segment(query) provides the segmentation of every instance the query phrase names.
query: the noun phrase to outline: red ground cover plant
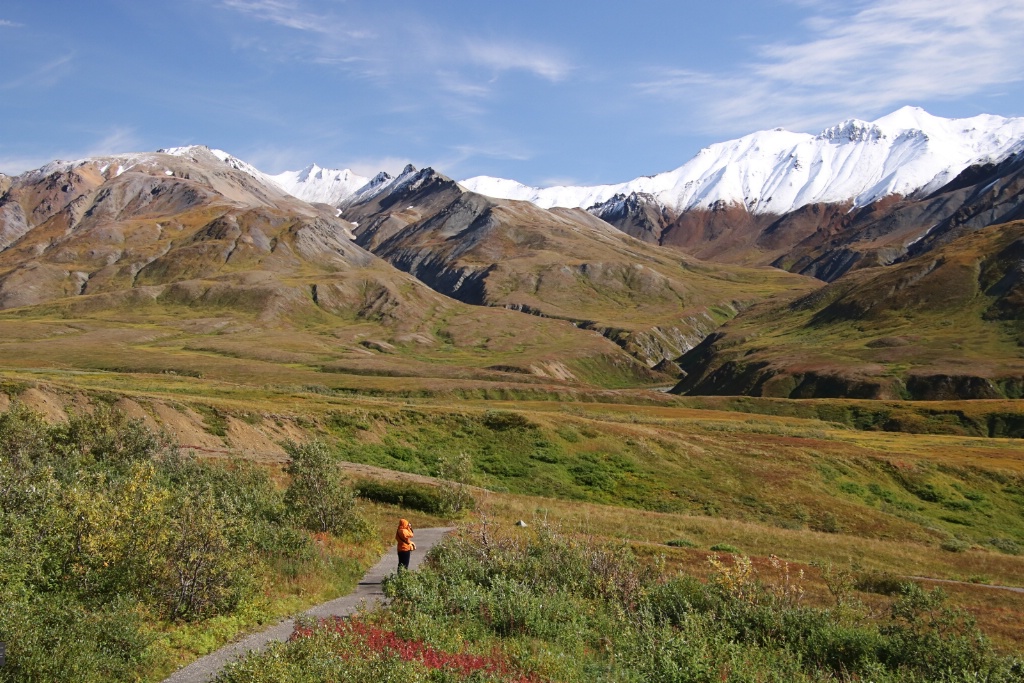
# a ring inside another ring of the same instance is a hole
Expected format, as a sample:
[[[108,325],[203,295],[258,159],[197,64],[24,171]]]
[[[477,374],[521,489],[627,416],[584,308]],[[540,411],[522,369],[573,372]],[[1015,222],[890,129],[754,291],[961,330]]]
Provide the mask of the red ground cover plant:
[[[296,627],[290,640],[313,636],[315,630],[327,630],[338,634],[355,644],[361,645],[373,652],[394,656],[404,661],[418,662],[430,669],[444,669],[466,678],[477,672],[482,672],[512,683],[542,683],[536,673],[524,673],[516,667],[498,650],[494,650],[488,655],[478,655],[467,653],[454,653],[436,649],[420,640],[407,640],[400,637],[394,632],[360,620],[335,617],[321,621],[314,625]],[[354,653],[350,652],[338,652],[341,658],[346,659]]]

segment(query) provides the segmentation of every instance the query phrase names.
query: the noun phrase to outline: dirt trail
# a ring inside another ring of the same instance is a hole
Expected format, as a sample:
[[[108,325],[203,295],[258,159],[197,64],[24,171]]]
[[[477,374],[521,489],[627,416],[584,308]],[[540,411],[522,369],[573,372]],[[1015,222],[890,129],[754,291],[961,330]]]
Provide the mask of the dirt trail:
[[[1008,591],[1020,593],[1024,593],[1024,588],[1020,587],[977,583],[953,580],[933,578],[920,576],[908,576],[907,578],[920,581],[927,582],[958,585],[973,587],[977,587]]]
[[[295,618],[288,618],[265,630],[228,645],[182,668],[163,681],[163,683],[206,683],[214,678],[224,665],[239,658],[250,651],[260,651],[273,642],[285,642],[291,635],[295,625]],[[316,606],[302,613],[303,617],[325,618],[352,615],[362,603],[371,606],[382,601],[381,583],[384,577],[393,572],[397,565],[396,553],[391,548],[379,562],[366,573],[354,591],[350,594]],[[427,552],[454,528],[429,528],[416,530],[417,549],[412,555],[410,567],[416,569]]]

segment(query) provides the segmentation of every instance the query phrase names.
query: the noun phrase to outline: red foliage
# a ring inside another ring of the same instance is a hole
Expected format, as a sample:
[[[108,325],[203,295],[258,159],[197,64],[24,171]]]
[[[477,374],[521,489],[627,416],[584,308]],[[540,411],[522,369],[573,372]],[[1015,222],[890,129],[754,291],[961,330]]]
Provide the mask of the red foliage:
[[[395,656],[404,661],[416,661],[431,669],[446,669],[467,677],[479,670],[514,683],[541,683],[537,674],[525,674],[516,668],[497,650],[486,656],[463,653],[452,653],[436,649],[418,640],[404,640],[394,632],[357,620],[336,617],[329,620],[321,620],[319,627],[327,629],[364,645],[372,651]],[[297,627],[292,635],[291,640],[312,636],[314,629]],[[339,653],[345,659],[345,653]]]

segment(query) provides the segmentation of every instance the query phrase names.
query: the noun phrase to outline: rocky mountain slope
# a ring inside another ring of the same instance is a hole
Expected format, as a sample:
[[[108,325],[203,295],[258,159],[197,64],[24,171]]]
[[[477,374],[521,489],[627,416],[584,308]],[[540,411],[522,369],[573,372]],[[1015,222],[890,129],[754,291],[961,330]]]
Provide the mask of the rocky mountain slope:
[[[648,364],[655,367],[689,349],[723,321],[751,303],[780,292],[805,292],[817,286],[812,282],[777,270],[708,265],[634,239],[580,209],[543,209],[527,202],[500,200],[469,192],[452,180],[428,168],[420,170],[408,167],[400,176],[341,204],[341,215],[353,224],[357,243],[444,294],[471,304],[504,307],[547,317],[566,319],[581,327],[599,331]]]
[[[785,305],[764,305],[743,313],[681,358],[679,363],[688,374],[674,391],[692,394],[739,394],[799,398],[824,397],[940,399],[1022,397],[1024,387],[1024,221],[976,230],[898,265],[854,271],[819,290]]]
[[[125,155],[53,164],[10,180],[0,200],[0,309],[17,309],[21,319],[96,317],[108,325],[115,319],[137,326],[159,321],[165,332],[208,337],[202,348],[250,358],[272,352],[264,346],[271,337],[334,371],[428,372],[433,361],[481,369],[498,364],[507,378],[545,376],[558,381],[601,381],[600,366],[614,382],[649,381],[656,376],[609,341],[566,323],[500,310],[474,308],[440,295],[352,242],[352,225],[336,217],[336,209],[304,202],[279,189],[243,162],[206,148],[194,147],[163,153]]]

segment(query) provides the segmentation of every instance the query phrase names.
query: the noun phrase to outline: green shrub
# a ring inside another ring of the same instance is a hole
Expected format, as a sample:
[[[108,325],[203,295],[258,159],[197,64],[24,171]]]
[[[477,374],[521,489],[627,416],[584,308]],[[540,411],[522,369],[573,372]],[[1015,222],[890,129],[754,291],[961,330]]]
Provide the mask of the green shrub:
[[[370,480],[359,480],[354,485],[355,492],[358,497],[376,502],[394,505],[405,508],[438,515],[442,514],[443,502],[436,488],[430,485],[407,482],[401,482]]]
[[[156,637],[143,623],[142,616],[130,599],[116,598],[99,610],[87,610],[74,595],[61,592],[14,595],[0,591],[0,639],[7,643],[6,666],[0,670],[0,681],[80,681],[84,683],[101,683],[138,680],[138,672],[150,664],[152,656],[150,648]]]
[[[940,549],[950,552],[959,553],[964,552],[970,548],[972,544],[957,538],[950,538],[940,542]]]
[[[813,530],[828,533],[840,533],[842,529],[839,519],[833,512],[825,512],[811,525]]]
[[[699,547],[698,544],[688,539],[682,538],[674,539],[666,541],[666,545],[671,547],[688,548],[695,548]]]
[[[46,425],[39,416],[17,404],[0,416],[0,641],[8,643],[7,667],[0,669],[0,681],[137,681],[149,677],[156,661],[152,624],[159,621],[198,621],[213,617],[233,617],[258,607],[272,566],[295,572],[325,563],[323,555],[313,547],[310,534],[293,524],[298,516],[265,471],[243,462],[214,463],[182,456],[168,439],[102,404],[90,415],[73,415],[66,424]]]
[[[224,438],[227,434],[228,423],[226,417],[221,411],[214,407],[204,404],[196,404],[192,406],[202,417],[207,430],[210,434]]]
[[[731,553],[735,554],[740,552],[740,550],[734,546],[726,543],[718,543],[710,547],[710,550],[716,552],[722,552]]]
[[[987,542],[992,546],[1001,552],[1011,555],[1020,555],[1024,550],[1021,545],[1021,544],[1011,539],[1001,538],[992,538]]]
[[[440,457],[437,464],[437,476],[442,480],[438,492],[441,503],[441,511],[443,515],[451,517],[457,516],[464,511],[475,509],[475,502],[467,485],[473,470],[472,460],[465,452],[457,455],[448,455]]]
[[[859,574],[854,580],[853,587],[860,591],[883,595],[897,595],[905,592],[911,582],[890,572],[878,571],[874,571]]]
[[[481,418],[481,423],[486,427],[494,431],[503,431],[529,429],[533,429],[537,426],[527,418],[518,412],[487,410]]]
[[[286,470],[291,480],[284,497],[284,504],[289,514],[303,527],[312,531],[348,535],[357,538],[366,538],[370,532],[369,525],[360,517],[355,509],[355,497],[353,491],[346,485],[337,460],[322,442],[315,441],[305,444],[287,443],[284,448],[291,458]]]

